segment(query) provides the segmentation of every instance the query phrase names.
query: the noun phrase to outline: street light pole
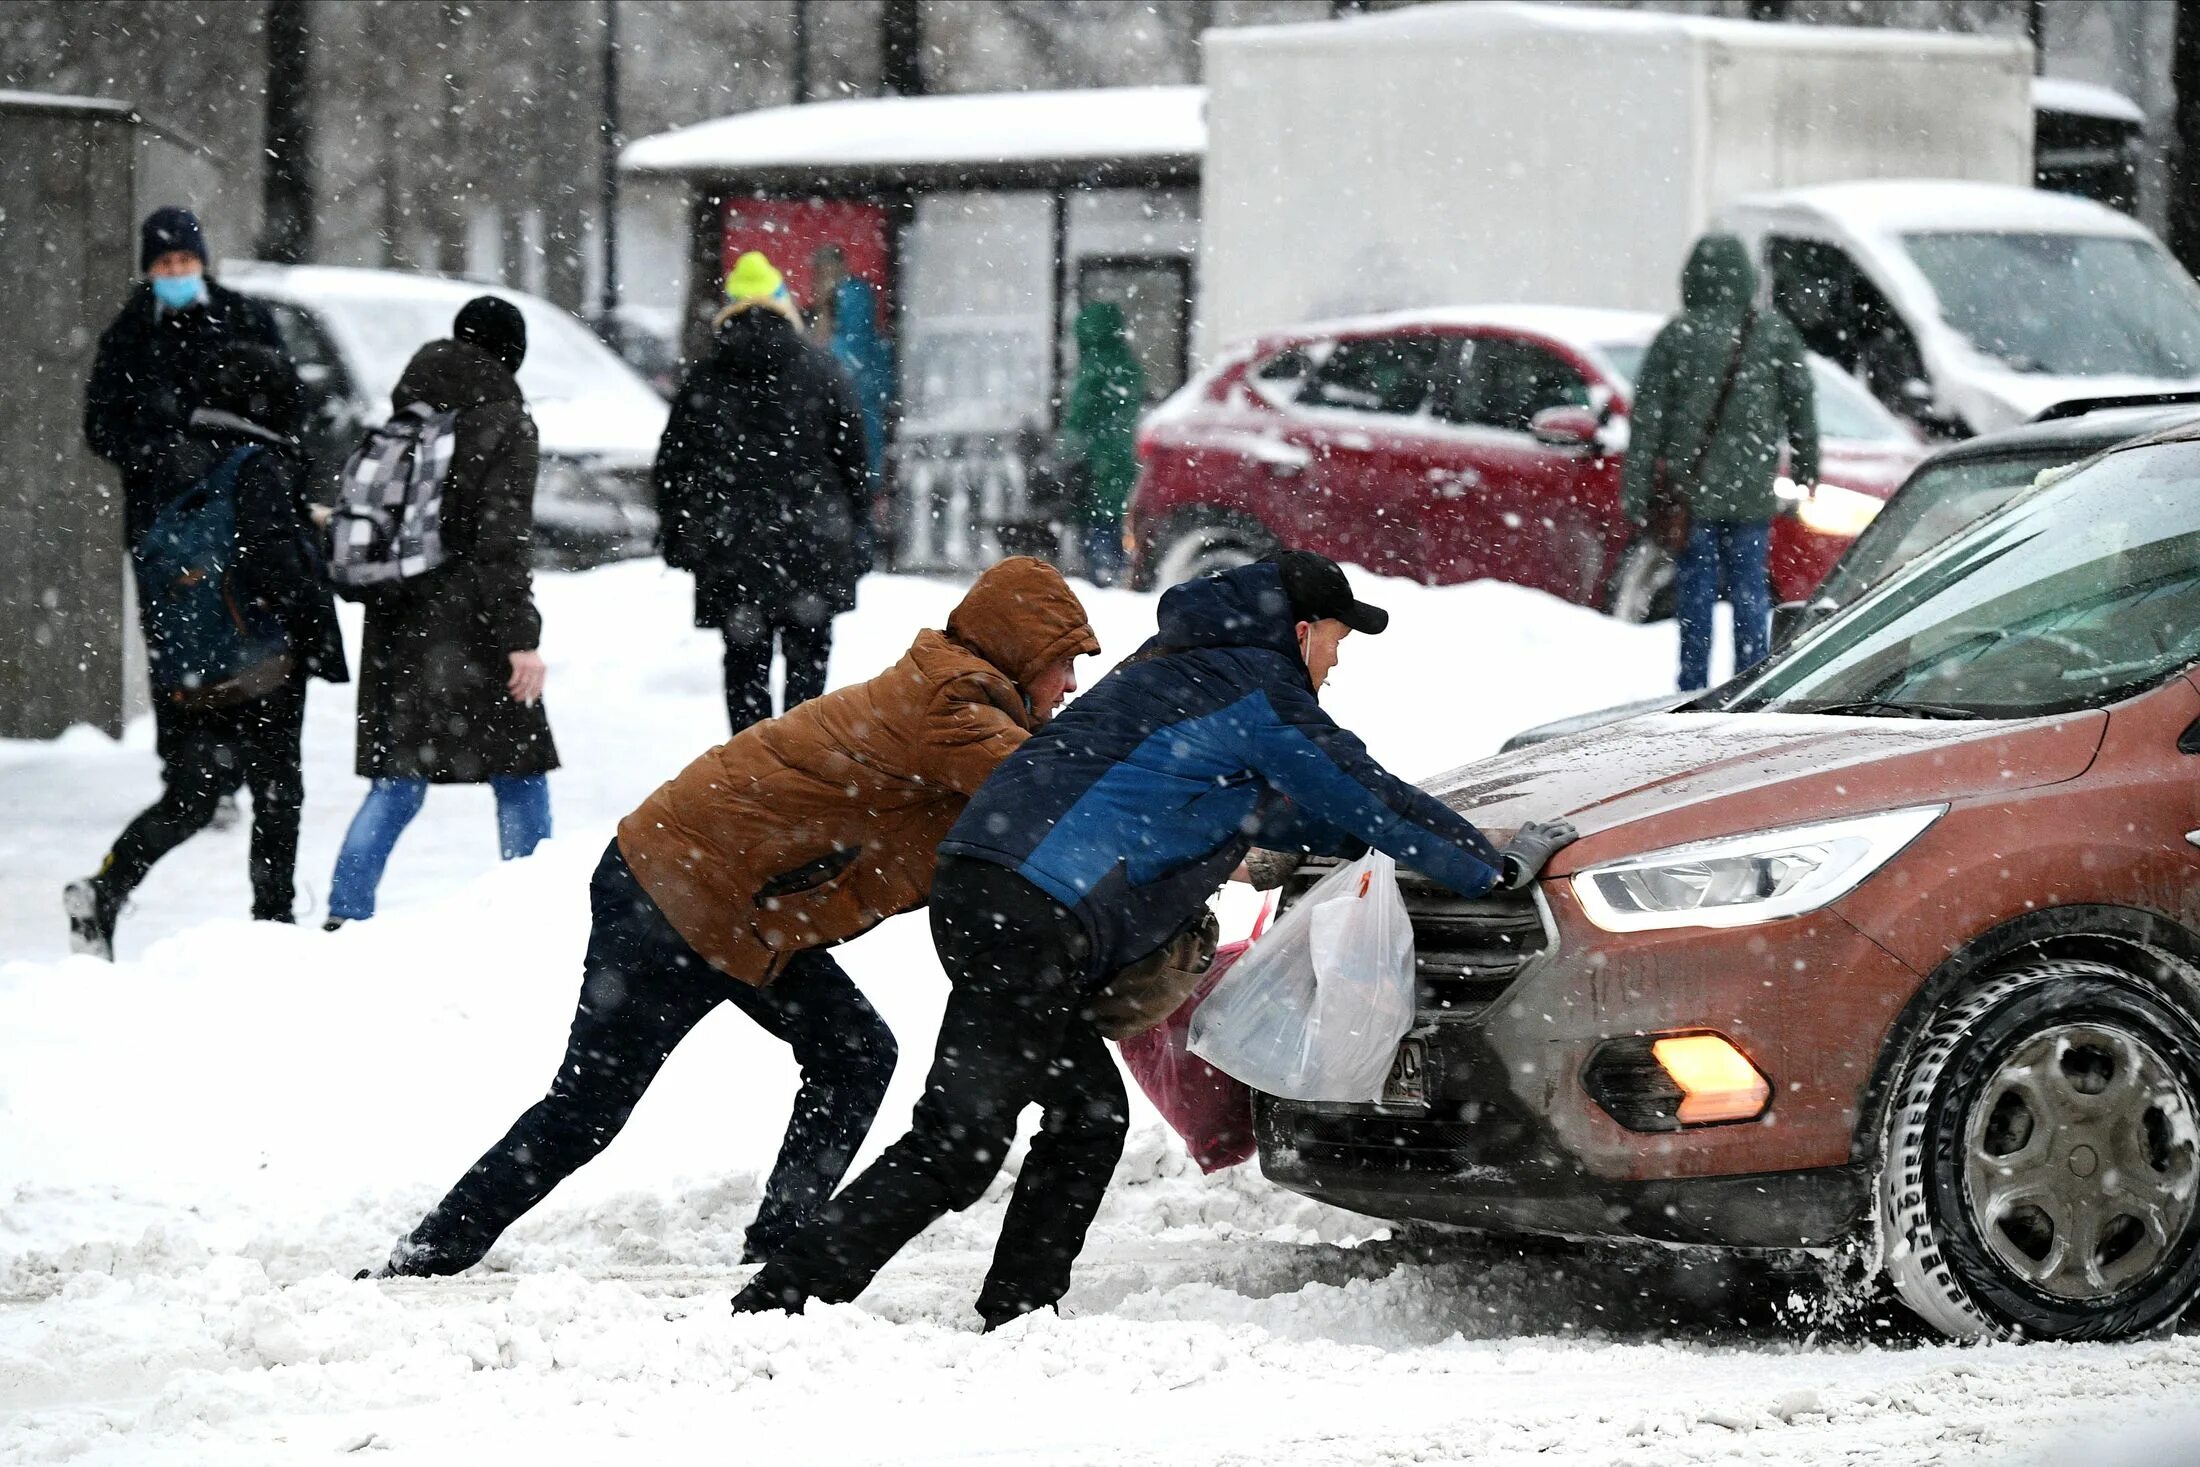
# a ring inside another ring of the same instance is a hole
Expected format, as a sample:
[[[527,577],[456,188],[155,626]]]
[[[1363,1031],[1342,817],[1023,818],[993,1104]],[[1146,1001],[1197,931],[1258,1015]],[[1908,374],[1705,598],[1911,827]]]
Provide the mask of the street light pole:
[[[619,306],[619,263],[618,232],[619,187],[618,164],[620,141],[618,9],[617,0],[603,0],[602,101],[601,226],[603,249],[602,312],[607,321]]]

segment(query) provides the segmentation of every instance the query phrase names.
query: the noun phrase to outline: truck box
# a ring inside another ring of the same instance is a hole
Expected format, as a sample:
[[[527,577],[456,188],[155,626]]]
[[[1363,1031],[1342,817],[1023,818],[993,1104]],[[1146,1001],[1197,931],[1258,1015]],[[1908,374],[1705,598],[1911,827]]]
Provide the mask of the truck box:
[[[1890,29],[1758,23],[1671,14],[1513,3],[1428,4],[1345,21],[1209,31],[1204,39],[1209,94],[1197,348],[1203,357],[1244,336],[1317,317],[1452,303],[1547,302],[1663,311],[1677,306],[1677,276],[1688,247],[1722,205],[1747,193],[1855,178],[1928,177],[2028,185],[2032,178],[2031,48],[2024,41]]]

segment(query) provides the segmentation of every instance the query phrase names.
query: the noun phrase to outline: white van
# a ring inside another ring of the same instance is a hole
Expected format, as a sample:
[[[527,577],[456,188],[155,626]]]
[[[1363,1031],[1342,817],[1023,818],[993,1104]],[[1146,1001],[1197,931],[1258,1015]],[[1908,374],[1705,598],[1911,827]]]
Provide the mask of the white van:
[[[1770,299],[1797,325],[1810,348],[1850,369],[1888,406],[1938,432],[1965,435],[2012,427],[2061,400],[2200,389],[2200,287],[2145,227],[2127,216],[2078,197],[2002,185],[1919,179],[1828,184],[1745,197],[1721,210],[1715,226],[1740,235],[1760,267]]]

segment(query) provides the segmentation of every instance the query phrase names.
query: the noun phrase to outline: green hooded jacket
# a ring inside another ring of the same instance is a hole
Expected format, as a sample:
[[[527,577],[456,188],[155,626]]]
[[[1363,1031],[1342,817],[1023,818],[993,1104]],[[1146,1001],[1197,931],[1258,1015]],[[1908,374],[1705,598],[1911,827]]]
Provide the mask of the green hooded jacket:
[[[1643,359],[1635,387],[1623,486],[1622,509],[1637,524],[1646,520],[1656,464],[1661,458],[1699,520],[1750,522],[1770,521],[1777,509],[1774,485],[1783,444],[1791,452],[1791,477],[1798,483],[1816,482],[1819,446],[1813,385],[1800,336],[1777,310],[1761,306],[1749,317],[1758,279],[1742,242],[1730,234],[1711,234],[1697,241],[1682,275],[1683,310],[1660,330]],[[1753,321],[1717,424],[1710,423],[1746,317]],[[1689,469],[1701,453],[1700,467],[1690,480]]]
[[[1078,349],[1078,364],[1063,423],[1060,446],[1065,455],[1088,466],[1091,490],[1075,513],[1080,522],[1091,526],[1120,523],[1137,473],[1135,433],[1144,404],[1145,373],[1130,349],[1121,306],[1111,302],[1096,302],[1082,307],[1073,328]]]

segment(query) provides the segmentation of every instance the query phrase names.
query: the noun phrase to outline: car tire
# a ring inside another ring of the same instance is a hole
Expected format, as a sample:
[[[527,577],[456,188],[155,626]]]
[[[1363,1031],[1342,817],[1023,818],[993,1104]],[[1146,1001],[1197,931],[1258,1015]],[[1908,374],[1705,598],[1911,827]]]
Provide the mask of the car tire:
[[[1675,613],[1674,586],[1676,562],[1671,554],[1649,539],[1637,539],[1628,545],[1612,575],[1607,591],[1605,611],[1622,622],[1643,623],[1673,619]]]
[[[1238,517],[1200,519],[1174,528],[1154,557],[1151,584],[1163,589],[1205,574],[1249,564],[1275,552],[1278,546],[1274,536],[1256,521]]]
[[[2172,1328],[2200,1290],[2200,1135],[2200,1029],[2187,1004],[2108,963],[2042,957],[2004,971],[1953,1002],[1931,1022],[1912,1050],[1892,1107],[1878,1191],[1883,1267],[1897,1297],[1931,1326],[1950,1337],[2113,1340]]]

